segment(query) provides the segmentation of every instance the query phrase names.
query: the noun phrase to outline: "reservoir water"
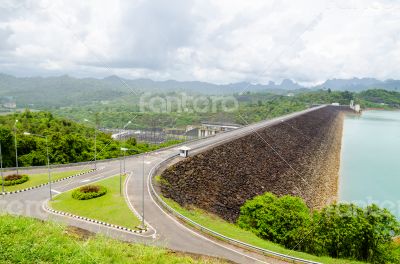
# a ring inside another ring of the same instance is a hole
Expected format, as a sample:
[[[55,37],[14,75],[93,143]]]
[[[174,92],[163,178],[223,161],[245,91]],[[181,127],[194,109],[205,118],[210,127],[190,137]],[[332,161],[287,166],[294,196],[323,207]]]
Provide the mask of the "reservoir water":
[[[345,117],[343,132],[340,172],[339,195],[340,200],[344,202],[354,202],[360,205],[364,205],[375,203],[382,207],[386,207],[400,219],[400,111],[364,111],[361,116],[354,116],[350,115]]]

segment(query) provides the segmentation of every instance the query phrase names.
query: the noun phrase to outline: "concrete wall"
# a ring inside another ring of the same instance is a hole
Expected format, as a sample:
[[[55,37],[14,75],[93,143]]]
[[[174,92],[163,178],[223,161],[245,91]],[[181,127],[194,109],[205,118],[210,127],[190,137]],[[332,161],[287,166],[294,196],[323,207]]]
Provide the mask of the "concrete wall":
[[[310,208],[318,208],[336,200],[340,157],[343,108],[333,106],[329,106],[322,109],[311,112],[274,126],[258,130],[257,133],[253,133],[211,149],[179,162],[165,170],[162,175],[166,183],[161,186],[161,190],[164,196],[171,198],[183,206],[194,206],[216,214],[229,221],[235,221],[239,214],[240,207],[247,200],[268,191],[280,195],[290,194],[303,197]]]

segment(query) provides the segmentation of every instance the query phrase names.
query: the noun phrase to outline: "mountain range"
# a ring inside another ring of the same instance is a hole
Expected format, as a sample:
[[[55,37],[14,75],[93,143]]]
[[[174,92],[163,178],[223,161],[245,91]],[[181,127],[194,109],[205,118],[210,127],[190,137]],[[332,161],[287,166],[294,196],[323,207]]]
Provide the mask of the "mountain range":
[[[282,94],[286,94],[290,91],[294,91],[326,89],[357,92],[373,88],[400,91],[400,80],[395,80],[391,79],[383,81],[372,78],[330,79],[319,85],[308,87],[303,86],[289,79],[285,79],[280,83],[270,82],[266,84],[253,84],[245,82],[219,85],[205,82],[195,81],[177,81],[173,80],[161,81],[155,81],[148,79],[124,79],[117,76],[110,76],[102,79],[90,78],[76,78],[65,75],[56,77],[17,77],[5,74],[0,74],[0,98],[14,98],[18,107],[32,107],[36,108],[47,107],[60,107],[64,106],[88,104],[96,101],[111,100],[120,98],[124,96],[140,94],[144,92],[170,92],[177,91],[201,94],[227,94],[247,92],[268,92]]]

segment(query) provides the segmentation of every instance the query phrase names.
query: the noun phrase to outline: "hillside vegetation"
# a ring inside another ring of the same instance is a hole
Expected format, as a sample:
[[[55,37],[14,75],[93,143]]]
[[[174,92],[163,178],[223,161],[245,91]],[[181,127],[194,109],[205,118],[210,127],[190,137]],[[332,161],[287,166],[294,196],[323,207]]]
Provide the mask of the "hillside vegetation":
[[[12,167],[16,165],[15,158],[15,144],[14,125],[16,120],[17,141],[18,161],[20,166],[42,165],[46,165],[46,147],[45,138],[33,135],[33,134],[44,136],[48,137],[50,164],[59,164],[89,161],[94,159],[94,141],[95,129],[89,126],[77,123],[68,119],[55,117],[51,113],[45,112],[34,112],[26,111],[22,113],[0,116],[0,141],[3,148],[3,167]],[[138,143],[134,138],[121,142],[112,139],[110,135],[97,130],[97,159],[115,158],[122,155],[120,148],[124,147],[128,148],[127,154],[135,154],[145,152],[177,143],[177,141],[166,142],[161,145],[151,145],[144,143]],[[30,132],[32,135],[25,135],[24,132]]]
[[[156,107],[158,111],[148,111],[148,109],[140,109],[140,104],[138,96],[128,96],[124,99],[112,100],[106,104],[98,103],[75,107],[66,107],[51,110],[55,115],[76,120],[81,120],[91,112],[96,112],[105,127],[114,128],[118,128],[129,120],[135,117],[135,121],[132,127],[138,129],[159,127],[182,128],[188,125],[200,124],[202,121],[215,122],[237,123],[242,125],[276,117],[293,112],[302,110],[316,104],[329,104],[337,102],[344,105],[349,105],[351,100],[365,108],[371,107],[375,108],[392,109],[400,109],[400,92],[381,90],[370,90],[359,93],[344,91],[318,90],[317,91],[302,90],[293,93],[287,92],[283,95],[269,93],[267,92],[248,92],[234,95],[228,98],[234,98],[238,103],[237,108],[232,108],[232,111],[224,111],[220,107],[215,111],[196,111],[189,105],[187,111],[175,103],[170,110],[160,104]],[[168,98],[180,99],[183,103],[185,98],[178,92],[172,92],[170,93],[155,93],[148,98],[161,98],[164,103],[168,102]],[[209,102],[213,100],[213,96],[203,96],[202,99]],[[195,94],[190,94],[186,96],[196,97],[201,95]]]
[[[92,264],[127,263],[217,263],[225,263],[224,261],[205,257],[198,257],[195,259],[187,255],[172,252],[164,249],[136,244],[128,244],[100,236],[94,236],[86,231],[70,227],[64,227],[52,222],[41,222],[34,219],[23,217],[16,217],[8,215],[1,215],[0,220],[0,263],[67,263],[71,264],[78,263]]]
[[[396,108],[394,109],[399,109],[400,107],[400,92],[382,90],[380,89],[376,89],[372,90],[369,90],[361,92],[357,95],[357,97],[360,101],[361,105],[367,108],[368,107],[373,107],[391,109]]]

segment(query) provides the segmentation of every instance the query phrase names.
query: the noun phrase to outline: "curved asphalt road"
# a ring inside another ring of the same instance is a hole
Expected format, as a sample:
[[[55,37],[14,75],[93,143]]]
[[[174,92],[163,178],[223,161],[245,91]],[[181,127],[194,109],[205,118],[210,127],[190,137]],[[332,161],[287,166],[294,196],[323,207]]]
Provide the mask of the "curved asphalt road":
[[[218,257],[230,260],[237,263],[288,263],[283,261],[257,254],[220,241],[215,240],[200,234],[196,231],[188,228],[166,212],[154,201],[149,188],[149,174],[153,167],[178,152],[178,147],[161,150],[140,156],[126,157],[126,170],[129,174],[124,192],[128,202],[132,209],[142,215],[142,194],[143,178],[145,182],[144,202],[146,223],[151,227],[149,231],[143,234],[134,234],[68,217],[51,214],[44,210],[43,205],[49,200],[49,190],[48,186],[16,194],[4,195],[0,198],[0,211],[21,215],[25,215],[45,220],[51,219],[66,224],[79,227],[93,232],[106,234],[111,237],[131,242],[137,242],[166,247],[174,250]],[[196,153],[253,132],[262,128],[325,106],[321,106],[268,121],[264,121],[235,130],[215,135],[215,136],[187,143],[186,145],[193,149],[192,154]],[[54,195],[86,184],[119,174],[120,168],[120,161],[98,162],[98,170],[75,178],[52,184]],[[70,170],[88,169],[92,166],[83,165],[81,166],[67,167],[54,169],[63,171]],[[43,167],[34,171],[43,171]]]

